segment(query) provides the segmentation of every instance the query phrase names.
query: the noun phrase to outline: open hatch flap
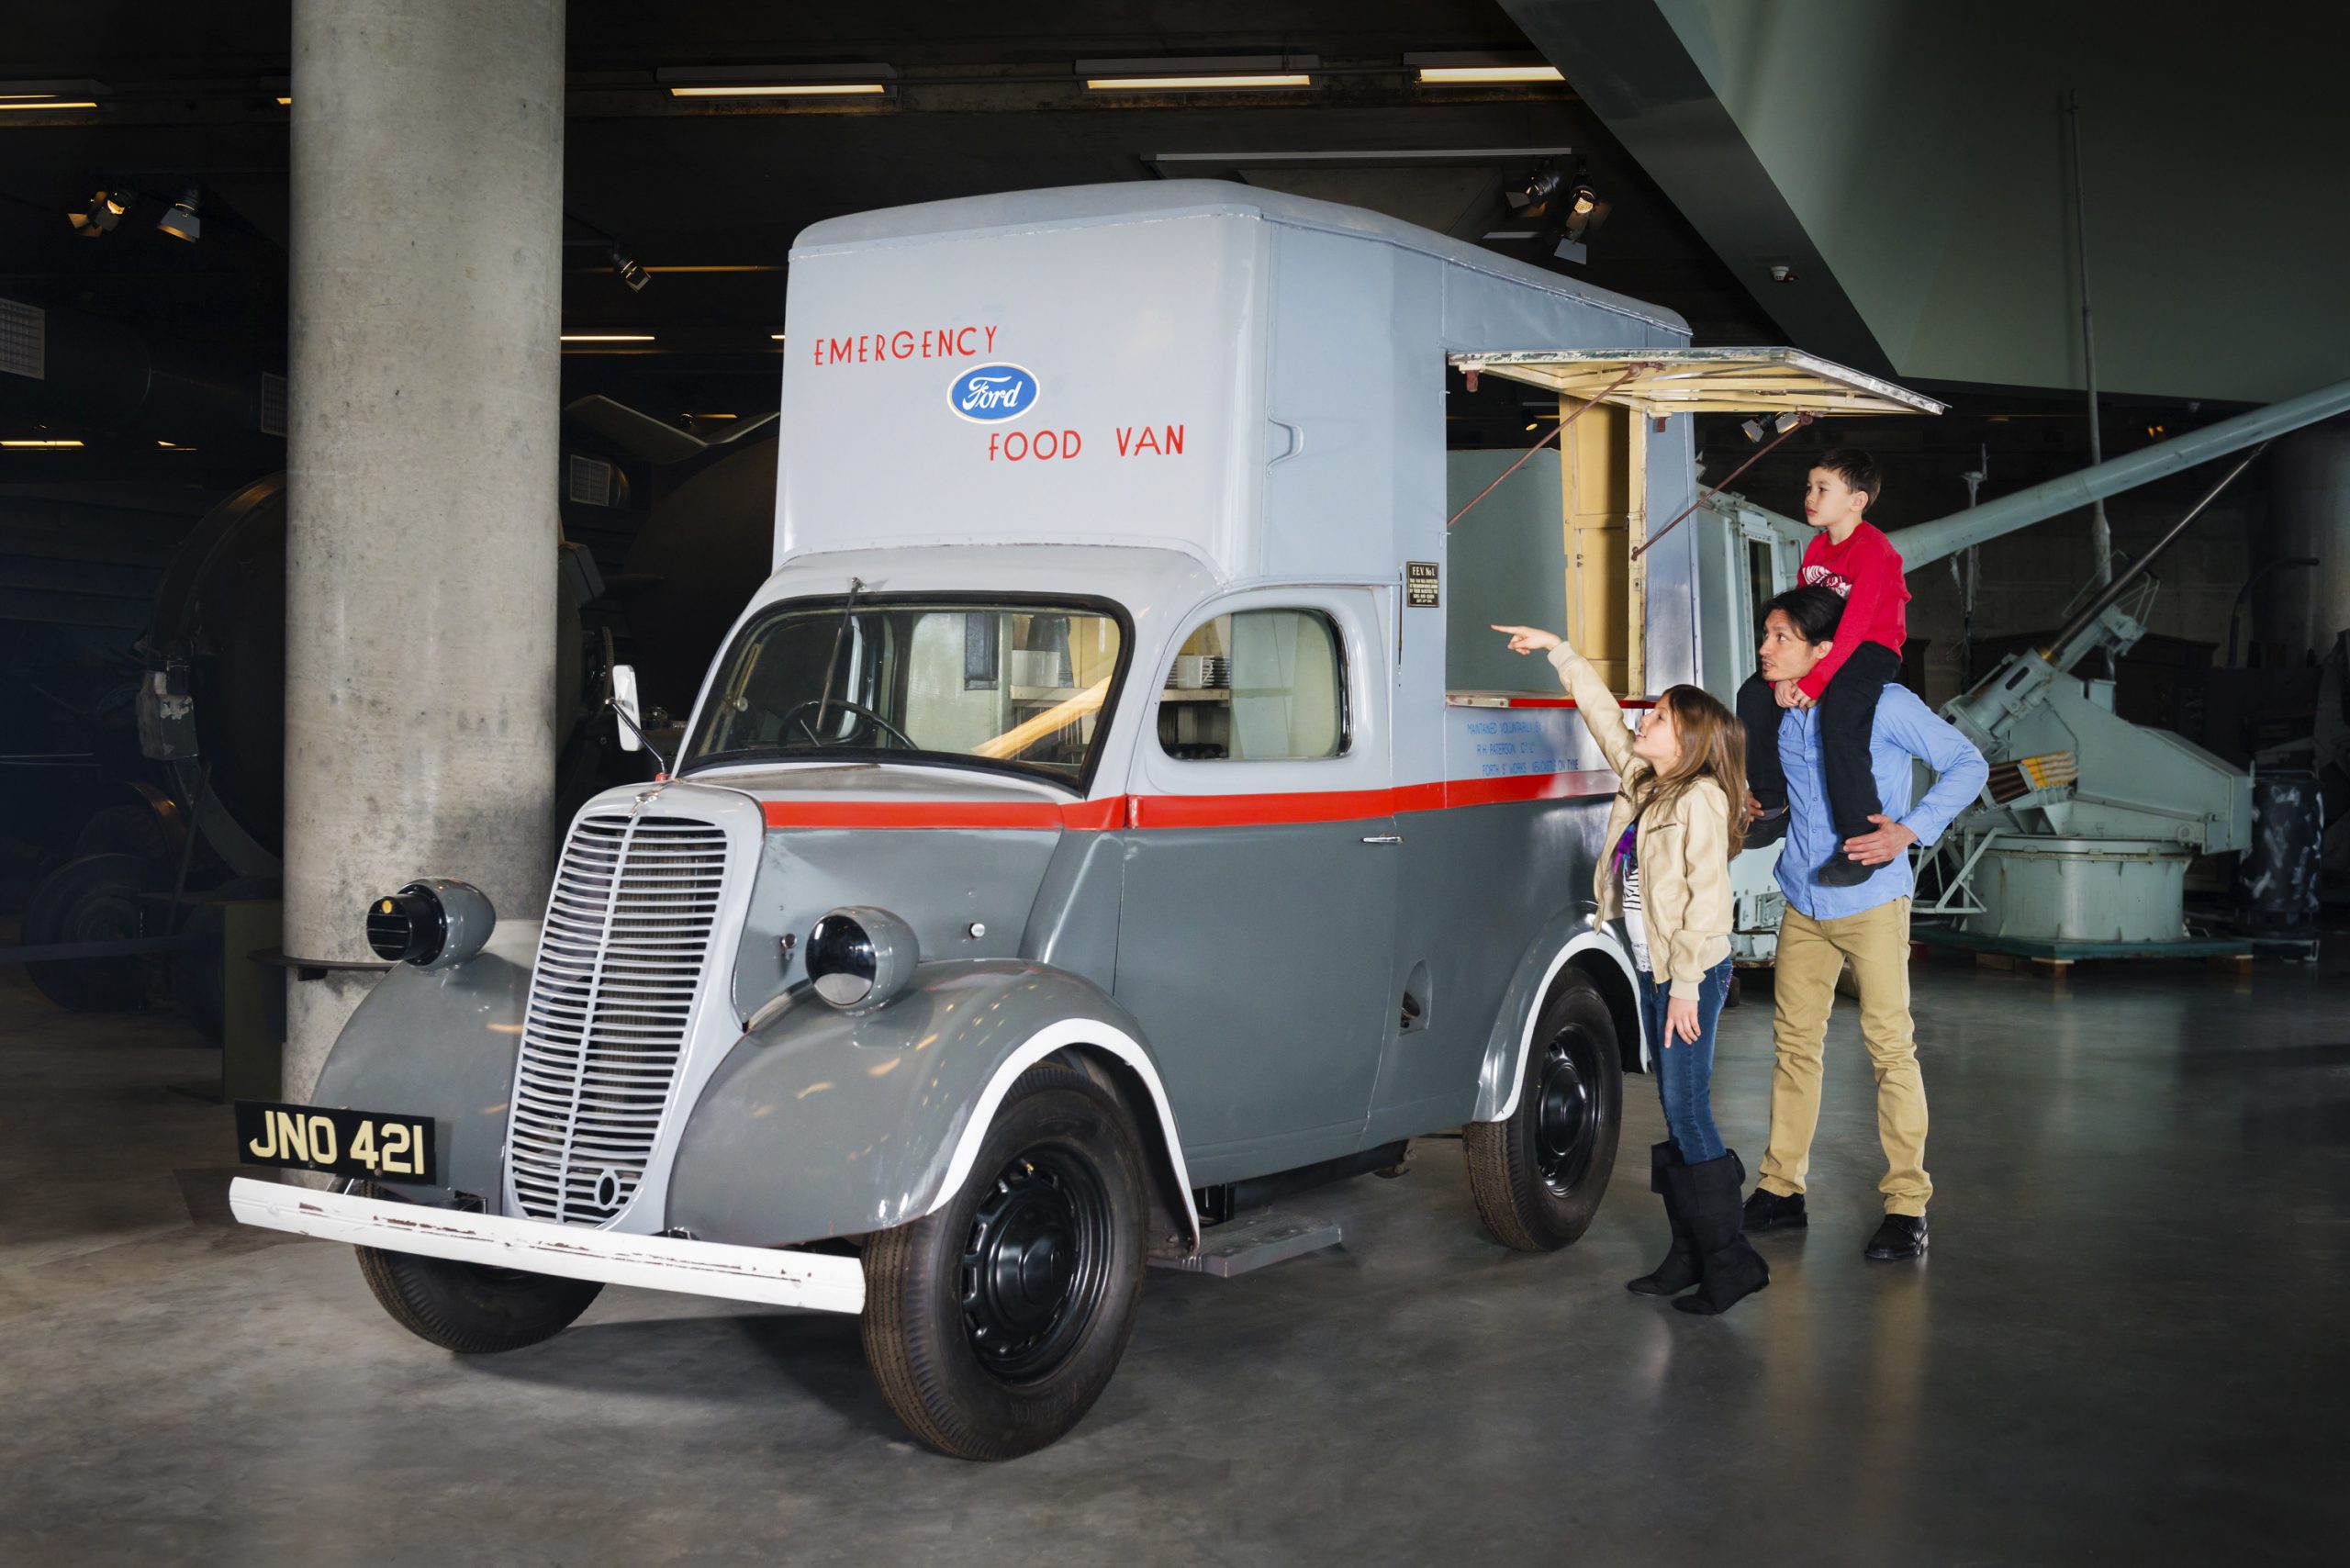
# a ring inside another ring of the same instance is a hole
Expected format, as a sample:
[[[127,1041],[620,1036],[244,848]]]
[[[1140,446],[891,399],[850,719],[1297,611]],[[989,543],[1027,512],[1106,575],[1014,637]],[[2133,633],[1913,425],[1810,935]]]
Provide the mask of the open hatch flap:
[[[1946,405],[1874,376],[1788,347],[1564,350],[1451,353],[1448,362],[1470,377],[1489,374],[1584,400],[1597,398],[1659,418],[1675,414],[1807,412],[1817,416],[1897,413],[1940,414]]]

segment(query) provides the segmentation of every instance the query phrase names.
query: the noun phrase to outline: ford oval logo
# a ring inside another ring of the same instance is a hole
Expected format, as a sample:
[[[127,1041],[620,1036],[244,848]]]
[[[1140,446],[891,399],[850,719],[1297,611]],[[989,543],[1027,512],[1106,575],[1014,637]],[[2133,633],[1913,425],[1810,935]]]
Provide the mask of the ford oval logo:
[[[949,406],[958,418],[979,423],[999,423],[1017,419],[1031,410],[1040,396],[1037,380],[1028,370],[1014,364],[997,363],[975,367],[957,375],[949,386]]]

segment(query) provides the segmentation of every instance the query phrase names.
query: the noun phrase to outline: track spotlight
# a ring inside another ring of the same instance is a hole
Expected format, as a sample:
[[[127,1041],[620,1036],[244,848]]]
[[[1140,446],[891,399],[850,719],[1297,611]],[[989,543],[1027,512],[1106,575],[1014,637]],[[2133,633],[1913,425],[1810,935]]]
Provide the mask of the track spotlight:
[[[1563,177],[1556,167],[1546,164],[1539,167],[1504,192],[1505,202],[1519,218],[1538,221],[1550,217],[1551,206],[1563,185]]]
[[[632,255],[618,246],[613,246],[610,254],[611,266],[614,272],[632,291],[642,291],[649,281],[649,274]]]
[[[192,242],[198,241],[201,235],[201,222],[197,210],[200,196],[199,188],[191,185],[157,221],[157,228],[163,233]]]
[[[1799,411],[1789,410],[1773,418],[1767,422],[1761,419],[1751,420],[1743,422],[1740,428],[1751,442],[1761,442],[1767,433],[1785,434],[1803,421],[1803,416]]]
[[[68,213],[69,219],[77,233],[88,238],[95,238],[115,230],[134,199],[129,193],[101,188],[93,196],[87,212]]]
[[[1611,209],[1610,204],[1601,201],[1588,184],[1578,182],[1566,192],[1561,203],[1564,220],[1552,253],[1559,259],[1580,263],[1587,259],[1586,242],[1605,223]]]

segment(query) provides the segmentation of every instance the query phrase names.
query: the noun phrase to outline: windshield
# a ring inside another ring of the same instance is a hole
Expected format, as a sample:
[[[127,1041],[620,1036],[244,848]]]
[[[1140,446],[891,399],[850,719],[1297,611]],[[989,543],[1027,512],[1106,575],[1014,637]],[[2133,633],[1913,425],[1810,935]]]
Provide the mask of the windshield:
[[[1085,787],[1119,675],[1125,642],[1122,621],[1104,606],[1047,602],[850,599],[844,598],[781,605],[748,625],[729,652],[684,758],[687,767],[833,756],[966,764],[1035,774],[1080,790]]]

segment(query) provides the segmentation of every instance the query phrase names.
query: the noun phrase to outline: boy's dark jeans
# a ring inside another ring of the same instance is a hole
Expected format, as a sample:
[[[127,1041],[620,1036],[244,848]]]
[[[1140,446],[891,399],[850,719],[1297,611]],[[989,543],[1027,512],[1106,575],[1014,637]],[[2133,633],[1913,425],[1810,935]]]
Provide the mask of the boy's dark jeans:
[[[1869,817],[1883,811],[1874,776],[1871,745],[1874,716],[1883,689],[1899,675],[1900,656],[1881,644],[1864,642],[1850,655],[1830,682],[1818,711],[1826,785],[1833,823],[1839,837],[1862,836],[1874,830]],[[1749,789],[1767,813],[1786,805],[1786,785],[1777,749],[1781,710],[1770,684],[1758,672],[1739,689],[1737,709],[1746,732]]]

